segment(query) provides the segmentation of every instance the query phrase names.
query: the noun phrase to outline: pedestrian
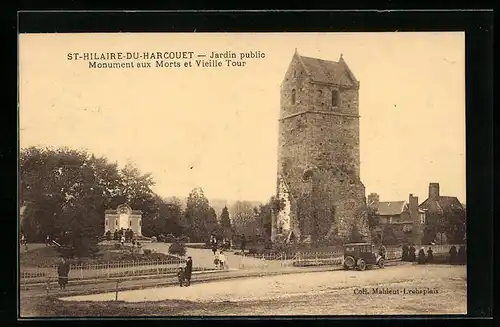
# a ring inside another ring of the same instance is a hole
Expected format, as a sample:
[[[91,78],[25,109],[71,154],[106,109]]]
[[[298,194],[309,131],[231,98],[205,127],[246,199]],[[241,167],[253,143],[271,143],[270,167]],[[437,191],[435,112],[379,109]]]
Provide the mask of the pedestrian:
[[[123,246],[125,242],[125,237],[126,236],[122,235],[120,241],[121,245]]]
[[[224,269],[228,267],[225,255],[224,255],[223,251],[220,251],[220,253],[218,257],[219,264],[220,268]]]
[[[386,247],[383,245],[382,244],[379,248],[378,253],[382,258],[384,258],[385,261],[386,257]]]
[[[409,250],[409,261],[411,262],[415,262],[416,260],[416,250],[414,246],[412,245],[410,245]]]
[[[241,253],[244,254],[246,245],[246,239],[244,234],[242,234],[241,237]]]
[[[433,252],[431,247],[429,247],[427,253],[427,261],[428,263],[432,263],[433,259]]]
[[[215,257],[217,250],[217,245],[218,244],[214,243],[212,245],[212,251]]]
[[[457,255],[457,250],[455,246],[452,246],[449,251],[449,263],[452,264],[452,265],[456,263]]]
[[[68,277],[70,269],[70,266],[68,262],[63,258],[58,266],[57,270],[58,274],[58,281],[60,288],[61,289],[65,289],[68,282]]]
[[[46,237],[46,245],[47,247],[50,246],[50,237],[48,234]]]
[[[461,245],[459,248],[457,258],[457,262],[460,264],[466,264],[467,259],[466,254],[466,249],[464,245]]]
[[[178,269],[178,273],[177,274],[180,287],[184,286],[185,278],[186,264],[183,262],[182,261],[179,265]]]
[[[405,245],[407,244],[403,245],[402,250],[402,261],[409,261],[409,249],[407,245]]]
[[[219,268],[219,257],[215,252],[214,254],[214,264],[216,269]]]
[[[189,255],[186,262],[185,273],[186,286],[190,286],[191,279],[192,273],[192,266],[193,264],[191,255],[190,257]]]
[[[426,260],[425,250],[424,247],[421,247],[420,251],[419,249],[418,258],[418,264],[425,264]]]

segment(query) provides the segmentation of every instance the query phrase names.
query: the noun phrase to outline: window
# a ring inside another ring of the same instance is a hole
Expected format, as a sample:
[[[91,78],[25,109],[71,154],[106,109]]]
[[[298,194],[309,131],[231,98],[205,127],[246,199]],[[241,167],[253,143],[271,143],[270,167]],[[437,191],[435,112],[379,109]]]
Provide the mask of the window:
[[[129,227],[131,227],[132,223],[131,224],[131,220],[129,220]]]
[[[105,221],[105,226],[108,226],[108,220]]]
[[[338,90],[332,90],[332,105],[333,107],[337,107],[338,106],[339,98],[339,94]]]
[[[425,218],[425,214],[423,213],[421,213],[419,214],[420,218],[420,224],[423,224],[423,226],[426,222]]]
[[[115,220],[115,225],[118,226],[118,220]]]
[[[291,100],[292,104],[295,104],[296,100],[296,90],[294,89],[293,88],[292,93]]]

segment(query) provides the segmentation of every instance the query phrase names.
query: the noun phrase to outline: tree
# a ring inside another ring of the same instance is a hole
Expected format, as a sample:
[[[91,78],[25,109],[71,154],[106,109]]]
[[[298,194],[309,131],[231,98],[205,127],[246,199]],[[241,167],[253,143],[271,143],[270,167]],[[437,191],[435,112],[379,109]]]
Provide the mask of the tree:
[[[231,238],[233,233],[233,230],[229,214],[229,211],[226,205],[222,210],[220,217],[220,224],[222,231],[223,235],[226,237]]]
[[[231,210],[232,214],[232,220],[235,231],[239,234],[251,235],[255,235],[260,234],[262,229],[259,217],[256,215],[253,204],[248,201],[236,201],[233,206]]]
[[[369,229],[371,230],[376,227],[379,226],[379,220],[378,209],[374,207],[370,206],[367,206],[365,207]]]
[[[86,151],[66,148],[53,148],[31,147],[21,150],[20,157],[20,195],[21,205],[26,205],[22,227],[29,239],[41,241],[48,235],[54,238],[60,238],[65,245],[74,249],[75,254],[80,256],[92,254],[95,249],[97,237],[104,235],[104,223],[103,214],[106,209],[114,208],[119,204],[126,202],[136,209],[142,210],[146,217],[152,213],[158,210],[151,189],[153,182],[150,175],[141,175],[137,169],[130,165],[121,170],[117,169],[117,163],[110,163],[103,157],[98,158]]]
[[[206,240],[211,232],[217,225],[217,221],[215,211],[210,207],[209,202],[201,188],[195,188],[188,196],[185,215],[188,233],[192,241],[198,242]]]

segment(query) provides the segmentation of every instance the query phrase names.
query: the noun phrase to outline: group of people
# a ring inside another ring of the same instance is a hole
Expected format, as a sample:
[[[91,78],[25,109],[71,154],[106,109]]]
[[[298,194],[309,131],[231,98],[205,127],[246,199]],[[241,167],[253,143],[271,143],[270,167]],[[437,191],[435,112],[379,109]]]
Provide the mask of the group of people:
[[[417,256],[416,252],[416,248],[412,245],[409,246],[405,245],[402,248],[402,261],[416,262],[420,264],[431,263],[434,259],[433,249],[430,246],[426,252],[424,247],[421,247],[419,251]],[[456,246],[452,246],[449,251],[449,264],[465,264],[466,260],[466,251],[465,246],[462,245],[457,252]]]
[[[456,246],[452,246],[449,251],[449,263],[452,264],[466,264],[467,259],[466,248],[464,245],[461,245],[457,252]]]
[[[179,281],[180,287],[187,286],[185,287],[190,286],[191,282],[192,270],[192,266],[193,262],[192,261],[192,257],[188,256],[186,262],[180,263],[178,270],[177,276]]]
[[[429,263],[433,261],[433,252],[431,247],[429,247],[426,254],[425,248],[423,247],[422,246],[418,253],[418,259],[417,256],[416,249],[414,245],[403,245],[402,250],[402,261],[414,262],[418,262],[420,264]]]
[[[220,248],[221,248],[219,253],[217,253],[219,247],[219,243],[215,235],[213,233],[210,237],[210,241],[211,249],[213,253],[214,257],[214,264],[216,268],[220,268],[223,269],[228,268],[228,265],[226,257],[224,254],[224,250],[226,250],[230,249],[230,241],[227,239],[223,239],[220,243]]]

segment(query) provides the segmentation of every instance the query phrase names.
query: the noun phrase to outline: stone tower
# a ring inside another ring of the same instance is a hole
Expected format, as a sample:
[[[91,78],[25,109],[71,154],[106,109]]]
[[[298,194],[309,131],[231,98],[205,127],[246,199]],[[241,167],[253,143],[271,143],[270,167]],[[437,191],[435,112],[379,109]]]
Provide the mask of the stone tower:
[[[277,198],[283,199],[286,207],[273,218],[272,239],[279,237],[307,242],[313,242],[327,239],[348,240],[354,227],[366,238],[370,238],[366,215],[364,208],[366,204],[365,189],[360,179],[360,156],[358,99],[359,83],[342,57],[336,62],[301,56],[296,51],[285,75],[280,92],[280,108],[278,154]]]

